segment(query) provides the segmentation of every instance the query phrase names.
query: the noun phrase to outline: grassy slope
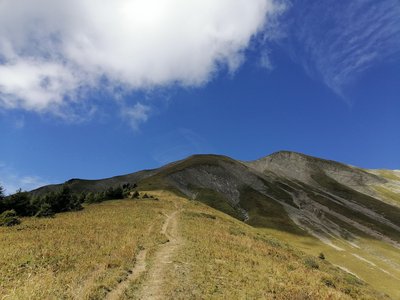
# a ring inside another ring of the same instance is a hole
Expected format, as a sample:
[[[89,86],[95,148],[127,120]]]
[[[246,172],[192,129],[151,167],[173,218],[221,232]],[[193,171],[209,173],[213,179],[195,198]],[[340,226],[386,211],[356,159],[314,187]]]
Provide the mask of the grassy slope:
[[[378,174],[378,175],[390,180],[400,181],[400,178],[399,173],[396,173],[390,170],[373,170],[374,172]]]
[[[260,229],[260,232],[264,232],[290,244],[297,248],[302,250],[311,255],[317,256],[321,252],[325,253],[331,262],[337,265],[347,269],[361,277],[364,280],[372,284],[378,290],[385,291],[391,295],[396,299],[400,298],[400,291],[398,287],[400,284],[400,252],[395,248],[380,241],[373,239],[351,226],[331,216],[334,222],[360,237],[357,241],[358,248],[343,240],[333,238],[332,242],[344,251],[339,251],[323,243],[319,240],[309,235],[297,227],[290,219],[281,205],[253,190],[249,189],[243,189],[242,194],[243,201],[240,203],[249,213],[250,219],[247,223]],[[332,209],[336,208],[340,213],[353,219],[360,219],[362,223],[366,224],[355,212],[339,206],[328,203]],[[371,198],[352,191],[352,201],[357,201],[363,204],[370,204],[364,199],[371,200]],[[323,200],[314,195],[312,190],[309,190],[309,196],[318,202]],[[344,192],[349,193],[349,189],[341,186],[336,186],[335,189]],[[380,209],[389,207],[384,202]],[[393,238],[399,238],[398,234],[394,232]],[[399,209],[392,208],[392,214]],[[395,199],[391,193],[389,197]],[[302,189],[307,190],[306,185]],[[376,223],[373,228],[377,229]]]
[[[378,290],[386,292],[395,299],[400,299],[400,291],[398,287],[400,284],[400,271],[399,267],[400,257],[400,252],[396,249],[384,243],[374,239],[369,239],[365,237],[361,237],[357,241],[358,248],[351,245],[342,240],[332,239],[332,243],[344,250],[337,250],[323,243],[319,240],[310,236],[302,236],[274,229],[264,228],[260,230],[282,241],[285,241],[296,248],[301,250],[311,255],[317,255],[322,252],[330,262],[345,269],[355,274]],[[356,256],[366,259],[364,261]]]
[[[178,298],[182,299],[195,298],[216,299],[220,298],[231,299],[337,299],[355,298],[374,299],[381,297],[366,285],[351,275],[314,256],[309,256],[273,238],[262,230],[250,226],[200,203],[193,202],[187,204],[184,212],[181,216],[182,227],[181,232],[186,241],[185,245],[179,252],[176,258],[177,267],[170,270],[169,278],[170,282],[167,292],[169,298],[174,299]],[[318,268],[309,267],[311,263],[316,263]]]
[[[54,219],[25,219],[21,225],[11,228],[0,228],[0,298],[11,299],[32,299],[59,298],[97,299],[102,297],[128,275],[128,271],[134,264],[135,256],[142,247],[150,249],[149,266],[154,247],[166,241],[158,234],[166,215],[175,209],[173,202],[180,201],[184,209],[180,215],[179,227],[184,243],[177,253],[171,266],[164,292],[167,298],[262,298],[275,296],[279,299],[297,298],[319,299],[326,298],[337,299],[354,298],[375,299],[379,296],[367,286],[352,276],[315,257],[309,257],[301,252],[272,238],[262,230],[251,227],[229,216],[197,202],[188,201],[170,194],[157,194],[161,201],[109,201],[101,204],[88,206],[84,211],[57,215]],[[131,294],[135,291],[145,277],[132,285]],[[309,266],[313,261],[319,265],[318,270]]]
[[[388,203],[398,207],[399,205],[400,207],[400,193],[397,193],[383,186],[376,186],[374,187],[377,193],[378,192]]]
[[[164,217],[158,212],[168,210],[167,203],[152,201],[137,202],[131,201],[109,201],[101,204],[91,205],[79,212],[59,214],[54,218],[44,219],[26,218],[21,225],[10,228],[0,227],[0,299],[53,299],[72,298],[80,299],[89,298],[100,298],[122,278],[127,277],[127,271],[134,263],[134,257],[141,246],[157,242],[157,234],[150,235],[146,233],[153,224],[152,232],[158,232]]]

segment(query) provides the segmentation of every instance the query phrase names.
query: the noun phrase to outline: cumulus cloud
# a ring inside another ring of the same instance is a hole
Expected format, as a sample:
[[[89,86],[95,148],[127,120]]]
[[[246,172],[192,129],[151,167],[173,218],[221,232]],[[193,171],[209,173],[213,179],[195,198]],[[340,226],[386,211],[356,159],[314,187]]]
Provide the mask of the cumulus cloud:
[[[238,68],[244,59],[243,52],[255,35],[265,28],[270,17],[282,9],[271,0],[191,0],[116,0],[112,1],[86,0],[72,0],[68,1],[54,0],[1,0],[0,5],[0,105],[6,108],[21,108],[34,111],[46,111],[81,100],[84,89],[98,88],[105,84],[129,90],[149,89],[174,84],[185,86],[201,86],[211,79],[221,67],[233,72]]]
[[[63,65],[51,62],[35,61],[27,59],[18,59],[18,61],[12,62],[0,66],[0,83],[1,99],[2,103],[5,108],[16,108],[21,107],[30,110],[41,111],[53,105],[60,105],[68,94],[74,91],[78,85],[77,78],[75,78],[70,70],[66,69]]]
[[[289,48],[294,59],[302,64],[309,74],[314,77],[319,78],[328,86],[339,95],[344,96],[344,90],[348,84],[357,79],[360,74],[379,63],[400,58],[400,6],[398,0],[382,0],[378,1],[370,0],[339,1],[331,0],[311,1],[313,0],[299,1],[294,1],[286,19],[288,30],[288,34],[284,40]]]

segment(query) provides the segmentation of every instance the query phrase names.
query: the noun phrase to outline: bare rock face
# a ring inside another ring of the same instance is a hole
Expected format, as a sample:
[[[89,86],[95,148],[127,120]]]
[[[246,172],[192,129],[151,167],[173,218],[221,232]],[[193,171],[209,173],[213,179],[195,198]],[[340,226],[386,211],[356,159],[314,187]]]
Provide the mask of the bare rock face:
[[[361,169],[333,161],[320,159],[294,152],[282,151],[251,162],[245,162],[246,165],[262,173],[269,172],[273,172],[280,176],[296,180],[313,185],[318,184],[318,175],[322,173],[328,176],[341,184],[348,186],[353,186],[357,187],[363,185],[385,183],[386,180],[378,176],[376,176]]]

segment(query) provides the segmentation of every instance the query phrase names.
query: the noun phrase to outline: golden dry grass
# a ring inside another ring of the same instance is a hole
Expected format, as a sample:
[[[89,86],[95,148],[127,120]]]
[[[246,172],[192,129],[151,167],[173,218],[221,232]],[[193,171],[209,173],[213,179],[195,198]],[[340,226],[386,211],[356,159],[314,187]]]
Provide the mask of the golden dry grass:
[[[383,186],[374,186],[375,190],[381,195],[379,196],[383,196],[386,201],[390,204],[397,205],[397,206],[400,205],[400,194],[393,191]]]
[[[381,176],[387,179],[398,181],[400,181],[400,178],[398,174],[391,170],[377,170],[377,173]]]
[[[171,299],[349,299],[353,298],[362,299],[373,299],[386,298],[382,294],[374,291],[367,285],[356,278],[325,261],[305,254],[265,234],[261,230],[251,227],[224,214],[197,202],[186,202],[180,221],[181,235],[185,242],[175,256],[174,266],[170,268],[167,278],[169,283],[165,290],[166,298]],[[314,263],[318,264],[318,269],[311,267]]]
[[[102,297],[122,279],[127,276],[127,271],[133,266],[138,249],[152,242],[158,236],[152,232],[157,232],[163,221],[161,213],[168,204],[160,201],[109,201],[101,204],[88,206],[83,211],[70,213],[58,214],[54,219],[44,219],[26,218],[21,225],[11,228],[0,228],[0,299],[64,299],[68,298],[83,299],[97,299]]]
[[[324,261],[304,254],[254,228],[218,211],[197,202],[189,201],[166,192],[153,192],[161,201],[135,201],[131,200],[111,201],[86,207],[83,211],[58,215],[53,219],[24,219],[23,224],[12,228],[0,228],[0,299],[103,299],[109,290],[116,288],[119,282],[126,279],[135,262],[135,256],[144,246],[147,250],[146,270],[140,278],[129,283],[129,287],[122,295],[123,299],[139,298],[152,270],[157,267],[155,257],[160,245],[166,243],[165,237],[159,235],[166,216],[179,208],[177,233],[182,242],[171,254],[171,262],[166,264],[161,277],[160,288],[163,298],[170,299],[345,299],[350,298],[377,299],[381,296],[356,278]]]

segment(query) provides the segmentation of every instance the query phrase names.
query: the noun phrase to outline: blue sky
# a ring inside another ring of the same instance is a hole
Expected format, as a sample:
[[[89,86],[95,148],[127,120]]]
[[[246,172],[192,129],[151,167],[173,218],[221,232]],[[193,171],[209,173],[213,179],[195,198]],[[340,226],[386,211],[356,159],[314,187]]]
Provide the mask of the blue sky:
[[[217,153],[243,160],[252,160],[279,150],[292,150],[368,168],[400,169],[400,7],[397,0],[317,1],[224,0],[216,1],[133,1],[121,0],[100,4],[94,0],[59,1],[41,0],[21,2],[6,0],[0,6],[0,182],[11,193],[17,188],[30,189],[49,183],[62,182],[71,178],[101,178],[155,167],[197,153]]]

